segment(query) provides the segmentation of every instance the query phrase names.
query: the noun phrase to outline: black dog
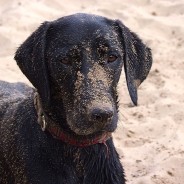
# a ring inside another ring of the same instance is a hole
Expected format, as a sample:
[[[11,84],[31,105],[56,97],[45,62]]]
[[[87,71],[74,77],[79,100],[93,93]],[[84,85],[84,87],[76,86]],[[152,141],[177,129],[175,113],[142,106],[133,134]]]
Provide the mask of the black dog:
[[[0,103],[2,112],[0,114],[0,184],[71,184],[125,184],[124,172],[120,162],[112,140],[111,133],[117,128],[118,114],[117,91],[116,89],[122,68],[124,66],[128,88],[132,100],[135,105],[137,104],[137,88],[146,77],[151,67],[152,61],[150,49],[144,45],[140,39],[118,20],[114,21],[100,16],[85,14],[77,14],[65,17],[52,22],[45,22],[24,42],[16,52],[15,59],[20,68],[36,89],[36,90],[22,84],[12,84],[13,86],[5,82],[1,82],[1,99]]]

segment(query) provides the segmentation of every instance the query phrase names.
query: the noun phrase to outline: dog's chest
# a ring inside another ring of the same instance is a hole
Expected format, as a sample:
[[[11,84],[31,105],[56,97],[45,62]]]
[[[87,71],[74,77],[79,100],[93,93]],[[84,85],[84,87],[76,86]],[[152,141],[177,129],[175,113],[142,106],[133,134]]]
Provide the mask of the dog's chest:
[[[70,160],[70,164],[69,162],[70,167],[73,167],[70,169],[73,169],[76,174],[77,178],[82,181],[83,180],[84,172],[85,168],[84,170],[84,154],[82,157],[82,153],[81,149],[78,148],[74,150],[68,152],[68,150],[65,152],[64,157],[68,160]]]
[[[73,160],[75,169],[78,177],[81,178],[83,177],[84,173],[84,160],[81,159],[81,151],[78,149],[73,155]]]

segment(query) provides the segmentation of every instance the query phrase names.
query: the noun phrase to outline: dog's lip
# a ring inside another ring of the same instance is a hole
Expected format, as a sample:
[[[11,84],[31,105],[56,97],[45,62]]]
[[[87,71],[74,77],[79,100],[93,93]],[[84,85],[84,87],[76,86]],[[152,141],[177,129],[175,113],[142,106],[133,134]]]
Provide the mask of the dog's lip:
[[[81,133],[78,132],[77,134],[76,132],[74,133],[78,136],[85,137],[93,138],[91,137],[99,136],[104,133],[111,133],[113,132],[102,130],[104,131],[98,131],[91,133],[88,134],[84,133],[79,132]]]
[[[85,120],[83,119],[82,123],[81,121],[77,123],[72,119],[67,119],[71,122],[69,123],[68,121],[69,128],[71,131],[72,132],[76,135],[81,136],[92,136],[99,135],[105,132],[109,132],[110,133],[114,132],[116,128],[112,128],[115,126],[112,127],[113,121],[108,122],[108,121],[100,125],[97,123],[92,122],[94,121],[87,121],[89,122],[85,124],[84,122]]]
[[[86,129],[88,130],[78,129],[80,128],[73,130],[70,131],[74,132],[76,135],[81,136],[89,136],[91,137],[100,135],[106,132],[107,133],[112,133],[116,130],[113,128],[111,128],[111,129],[106,126],[104,128],[99,130],[100,129],[90,129],[92,130]]]

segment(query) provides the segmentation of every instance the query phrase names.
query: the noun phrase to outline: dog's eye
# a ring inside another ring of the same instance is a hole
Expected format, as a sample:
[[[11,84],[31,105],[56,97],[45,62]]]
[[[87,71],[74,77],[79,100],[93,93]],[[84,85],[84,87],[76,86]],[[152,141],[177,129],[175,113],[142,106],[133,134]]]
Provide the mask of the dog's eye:
[[[71,63],[69,59],[70,58],[64,57],[66,58],[61,59],[61,63],[65,64],[66,65],[71,65]]]
[[[114,55],[112,55],[112,54],[108,56],[107,62],[110,62],[108,63],[112,62],[116,61],[116,60],[118,57]]]

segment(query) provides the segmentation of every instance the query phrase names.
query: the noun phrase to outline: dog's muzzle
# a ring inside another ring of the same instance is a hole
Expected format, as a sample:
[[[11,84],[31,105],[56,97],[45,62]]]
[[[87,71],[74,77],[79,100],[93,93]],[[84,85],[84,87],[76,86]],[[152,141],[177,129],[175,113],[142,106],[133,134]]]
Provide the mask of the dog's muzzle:
[[[48,131],[53,137],[53,138],[57,139],[74,146],[80,147],[84,147],[100,143],[102,143],[106,145],[106,141],[112,137],[112,134],[109,132],[105,132],[105,131],[100,134],[93,136],[87,137],[89,136],[84,136],[74,135],[69,133],[65,131],[56,123],[50,119],[48,121],[48,116],[44,113],[39,95],[37,92],[35,92],[34,97],[34,102],[35,108],[37,112],[38,118],[37,122],[41,127],[42,131]],[[108,114],[111,112],[107,111],[94,110],[91,116],[93,116],[92,119],[93,117],[95,121],[100,121],[105,120],[110,117],[112,116]]]

